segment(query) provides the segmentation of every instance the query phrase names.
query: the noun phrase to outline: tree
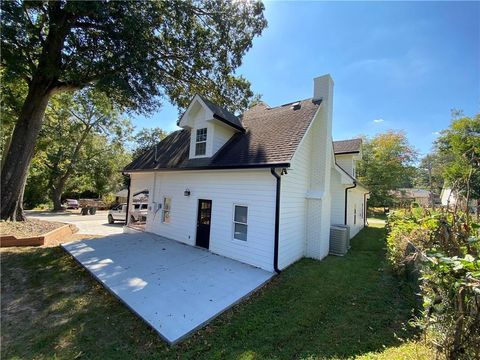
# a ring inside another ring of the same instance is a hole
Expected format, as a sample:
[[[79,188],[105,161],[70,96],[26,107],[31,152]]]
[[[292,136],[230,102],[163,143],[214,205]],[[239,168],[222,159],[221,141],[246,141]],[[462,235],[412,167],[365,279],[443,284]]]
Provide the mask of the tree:
[[[363,158],[358,167],[357,173],[359,180],[367,186],[370,190],[370,198],[369,203],[373,206],[389,206],[393,204],[393,199],[389,191],[408,186],[413,183],[414,171],[413,163],[416,159],[416,152],[410,144],[404,132],[391,130],[375,136],[371,139],[365,138],[363,145]]]
[[[134,137],[135,146],[132,157],[135,159],[141,156],[151,148],[158,143],[168,135],[168,133],[159,127],[153,128],[144,128],[137,133]]]
[[[453,189],[465,197],[467,206],[472,197],[480,199],[480,183],[478,180],[480,177],[480,113],[473,117],[468,117],[457,111],[452,111],[453,118],[449,129],[441,131],[439,138],[435,141],[437,152],[451,160],[443,165],[443,175],[447,184]],[[469,218],[469,211],[467,211],[467,223]]]
[[[105,94],[92,90],[81,90],[73,96],[69,93],[59,94],[51,101],[46,113],[45,122],[37,146],[36,160],[41,163],[36,166],[37,171],[43,168],[43,176],[47,181],[48,190],[56,212],[61,209],[62,195],[70,179],[75,175],[82,174],[84,178],[91,166],[97,159],[108,155],[111,146],[122,146],[131,128],[130,121],[121,119],[119,110],[113,106],[110,100]],[[90,177],[97,177],[105,171],[111,171],[111,167],[101,169],[97,167],[94,171],[89,171]],[[121,170],[121,165],[117,163],[117,171]]]
[[[263,97],[263,95],[259,93],[255,93],[257,94],[254,94],[250,101],[248,105],[248,108],[251,108],[257,105],[264,103],[262,99]]]
[[[10,81],[23,81],[28,89],[17,119],[1,171],[1,219],[24,219],[21,200],[28,169],[33,156],[35,144],[42,127],[44,114],[51,97],[55,94],[92,86],[108,95],[114,102],[134,111],[154,111],[161,97],[168,97],[172,103],[184,108],[194,93],[201,93],[230,109],[246,107],[252,94],[249,84],[245,79],[234,75],[235,70],[241,65],[242,57],[251,46],[253,37],[261,34],[266,25],[263,3],[253,2],[212,0],[200,1],[176,1],[172,0],[136,2],[132,1],[5,1],[1,2],[2,48],[2,64]]]

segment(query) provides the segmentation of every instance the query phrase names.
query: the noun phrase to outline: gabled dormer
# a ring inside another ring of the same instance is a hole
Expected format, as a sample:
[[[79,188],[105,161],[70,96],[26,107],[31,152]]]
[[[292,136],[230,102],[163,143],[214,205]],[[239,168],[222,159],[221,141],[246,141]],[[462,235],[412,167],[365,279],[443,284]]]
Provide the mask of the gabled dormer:
[[[246,132],[239,118],[228,111],[218,106],[201,96],[196,95],[181,118],[178,125],[185,129],[189,129],[191,133],[190,138],[190,148],[189,159],[202,158],[206,158],[214,156],[221,147],[234,135],[239,132]]]
[[[362,159],[362,151],[361,147],[362,143],[362,139],[353,139],[349,140],[334,141],[333,143],[335,158],[336,163],[345,171],[354,178],[356,178],[356,163]]]

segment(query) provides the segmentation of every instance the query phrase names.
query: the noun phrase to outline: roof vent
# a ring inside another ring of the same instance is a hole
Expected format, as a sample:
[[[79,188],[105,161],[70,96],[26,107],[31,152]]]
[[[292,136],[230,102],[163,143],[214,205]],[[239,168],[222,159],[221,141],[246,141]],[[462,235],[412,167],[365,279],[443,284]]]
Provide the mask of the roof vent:
[[[300,102],[296,102],[291,105],[291,109],[296,110],[300,109],[301,107],[301,106]]]

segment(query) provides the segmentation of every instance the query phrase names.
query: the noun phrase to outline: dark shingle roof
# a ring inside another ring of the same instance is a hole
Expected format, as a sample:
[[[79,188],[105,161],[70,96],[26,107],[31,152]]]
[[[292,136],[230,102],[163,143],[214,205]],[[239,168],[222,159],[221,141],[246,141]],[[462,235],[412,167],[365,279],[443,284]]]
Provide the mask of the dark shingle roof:
[[[334,152],[336,154],[342,154],[359,153],[361,149],[362,141],[362,139],[351,139],[349,140],[345,140],[335,141],[333,142]]]
[[[221,121],[222,121],[235,128],[239,130],[244,132],[245,130],[241,122],[238,117],[233,114],[225,109],[213,103],[209,100],[200,95],[199,96],[204,102],[207,107],[214,113],[214,117]]]
[[[135,171],[161,169],[191,169],[216,168],[266,167],[270,165],[288,165],[295,151],[308,128],[321,102],[309,99],[300,101],[300,108],[295,109],[289,104],[273,108],[269,108],[265,106],[256,106],[245,112],[241,117],[245,133],[236,133],[212,158],[205,158],[189,159],[190,130],[186,129],[173,132],[158,144],[126,167],[125,171]]]

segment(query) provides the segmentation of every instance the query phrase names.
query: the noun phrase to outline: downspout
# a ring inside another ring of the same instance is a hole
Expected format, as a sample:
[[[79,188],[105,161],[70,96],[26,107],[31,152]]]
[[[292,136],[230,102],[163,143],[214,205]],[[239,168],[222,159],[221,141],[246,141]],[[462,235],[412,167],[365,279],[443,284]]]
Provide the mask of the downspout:
[[[123,174],[127,179],[127,201],[126,216],[125,225],[128,226],[129,218],[130,197],[131,189],[131,178],[129,174],[127,174],[123,173]]]
[[[369,192],[365,193],[364,194],[364,215],[363,213],[364,219],[364,226],[368,225],[367,216],[367,195],[368,195],[371,193]]]
[[[351,189],[355,188],[357,185],[356,181],[353,181],[353,186],[345,188],[345,202],[344,221],[344,225],[347,225],[347,220],[348,206],[347,208],[348,202],[348,190]]]
[[[275,168],[271,167],[271,173],[276,179],[276,194],[275,217],[275,221],[274,244],[274,260],[273,265],[274,271],[278,274],[282,273],[278,267],[278,263],[279,241],[279,227],[280,205],[280,194],[281,180],[281,176],[276,173]]]

